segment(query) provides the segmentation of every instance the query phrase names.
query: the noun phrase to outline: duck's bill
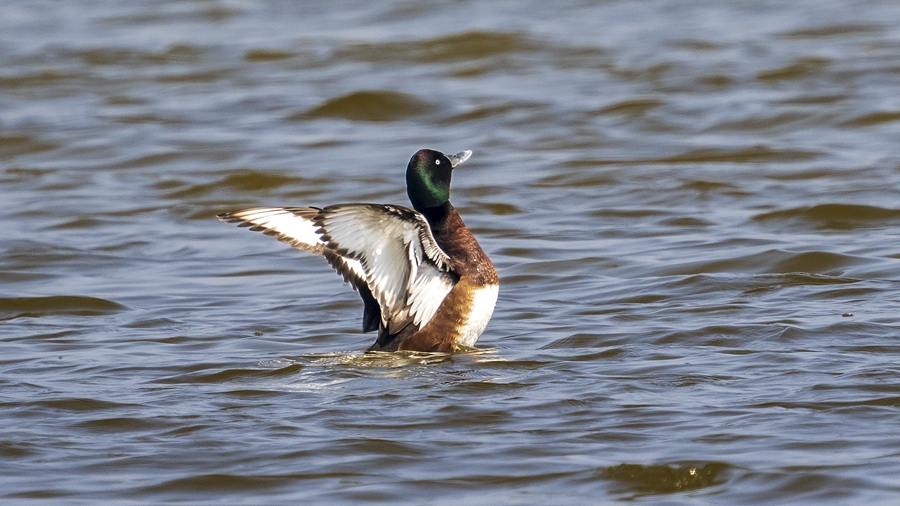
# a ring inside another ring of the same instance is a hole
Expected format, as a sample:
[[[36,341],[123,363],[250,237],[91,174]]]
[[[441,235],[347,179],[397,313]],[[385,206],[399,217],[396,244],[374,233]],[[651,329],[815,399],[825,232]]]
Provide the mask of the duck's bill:
[[[452,167],[454,168],[461,164],[470,158],[472,154],[472,150],[466,150],[461,152],[454,155],[446,155],[450,162]]]

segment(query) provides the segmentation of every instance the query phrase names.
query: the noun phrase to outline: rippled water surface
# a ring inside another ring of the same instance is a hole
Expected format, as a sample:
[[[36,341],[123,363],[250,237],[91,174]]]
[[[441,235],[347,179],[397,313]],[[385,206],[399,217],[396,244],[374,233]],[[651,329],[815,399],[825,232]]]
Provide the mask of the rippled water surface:
[[[900,488],[900,5],[895,2],[532,1],[242,2],[236,1],[58,2],[3,2],[0,13],[0,501],[5,504],[348,503],[480,505],[635,502],[651,504],[896,504]],[[360,334],[361,302],[320,259],[215,220],[216,213],[258,205],[324,205],[347,202],[406,203],[404,172],[407,159],[421,147],[476,153],[454,176],[453,201],[499,269],[502,284],[497,310],[475,353],[453,355],[363,354],[374,336]]]

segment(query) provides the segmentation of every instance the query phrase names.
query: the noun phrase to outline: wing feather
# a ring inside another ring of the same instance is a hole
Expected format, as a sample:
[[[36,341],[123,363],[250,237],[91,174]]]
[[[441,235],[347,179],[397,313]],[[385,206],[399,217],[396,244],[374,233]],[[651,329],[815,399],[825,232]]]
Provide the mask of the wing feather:
[[[321,209],[314,208],[279,207],[260,207],[219,214],[217,219],[231,223],[237,223],[242,227],[250,227],[250,231],[260,231],[290,245],[295,248],[320,254],[325,246],[317,232],[317,228],[312,220]]]
[[[241,227],[248,227],[252,231],[259,231],[288,244],[295,248],[324,256],[332,266],[344,279],[358,289],[358,283],[365,283],[365,276],[362,266],[358,260],[334,254],[329,251],[318,230],[319,226],[313,221],[322,209],[311,207],[262,207],[218,214],[217,218],[223,222],[236,223]]]
[[[400,206],[372,204],[346,204],[323,208],[279,207],[262,207],[220,214],[219,219],[271,235],[297,249],[323,255],[337,272],[361,294],[366,305],[363,325],[365,331],[374,330],[375,321],[380,320],[379,342],[383,337],[397,334],[412,324],[419,329],[432,318],[445,297],[458,280],[458,276],[449,270],[449,258],[436,242],[425,218],[416,211]]]
[[[395,334],[412,322],[419,328],[431,319],[442,301],[459,278],[448,269],[449,259],[436,243],[426,220],[421,214],[405,207],[374,204],[351,204],[325,207],[315,220],[323,234],[322,239],[331,248],[360,261],[373,295],[382,309],[382,322],[389,334]]]

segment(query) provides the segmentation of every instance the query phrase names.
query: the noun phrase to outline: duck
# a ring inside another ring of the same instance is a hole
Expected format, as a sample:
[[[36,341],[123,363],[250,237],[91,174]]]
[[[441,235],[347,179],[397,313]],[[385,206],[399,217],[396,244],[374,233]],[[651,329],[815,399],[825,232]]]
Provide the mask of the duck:
[[[450,201],[450,184],[453,170],[472,156],[470,149],[450,156],[431,149],[421,149],[411,157],[406,170],[407,192],[412,208],[390,204],[353,203],[314,207],[257,207],[217,214],[217,219],[271,236],[299,250],[322,256],[340,276],[357,291],[363,302],[362,332],[378,331],[376,339],[367,351],[452,353],[472,349],[491,319],[499,293],[499,279],[496,269]]]

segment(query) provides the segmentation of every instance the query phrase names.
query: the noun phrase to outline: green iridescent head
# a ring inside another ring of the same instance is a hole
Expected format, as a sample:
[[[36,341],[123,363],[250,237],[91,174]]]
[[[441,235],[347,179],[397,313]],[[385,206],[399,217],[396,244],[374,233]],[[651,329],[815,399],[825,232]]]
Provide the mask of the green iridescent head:
[[[454,155],[446,155],[434,150],[424,149],[417,152],[410,160],[406,171],[407,191],[411,203],[416,210],[420,210],[440,206],[449,201],[450,191],[451,172],[455,167],[469,158],[472,152],[467,150]]]

